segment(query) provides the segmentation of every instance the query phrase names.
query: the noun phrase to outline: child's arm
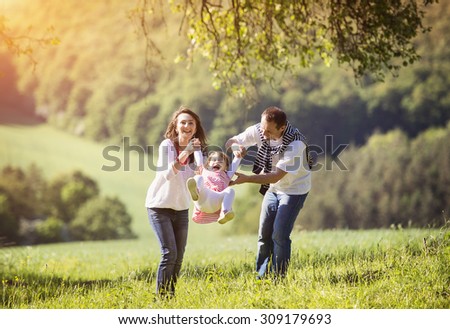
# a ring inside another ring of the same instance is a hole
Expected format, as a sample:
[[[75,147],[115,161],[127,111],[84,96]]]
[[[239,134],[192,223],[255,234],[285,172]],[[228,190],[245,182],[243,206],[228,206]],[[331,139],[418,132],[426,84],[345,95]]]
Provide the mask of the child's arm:
[[[242,159],[243,158],[238,157],[234,157],[230,166],[230,170],[227,173],[228,177],[231,179],[237,170]]]
[[[203,168],[203,155],[201,151],[200,150],[196,150],[195,152],[194,150],[194,157],[196,165],[197,166],[195,170],[195,174],[197,175],[201,175]]]
[[[194,150],[194,155],[195,161],[197,166],[203,166],[203,155],[201,151],[202,150],[196,150],[195,152]]]

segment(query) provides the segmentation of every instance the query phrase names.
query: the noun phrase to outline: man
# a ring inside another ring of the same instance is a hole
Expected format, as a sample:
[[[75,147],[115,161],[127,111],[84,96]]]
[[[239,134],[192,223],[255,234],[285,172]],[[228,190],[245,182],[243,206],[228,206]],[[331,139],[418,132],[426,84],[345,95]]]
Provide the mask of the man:
[[[290,259],[291,251],[291,241],[290,236],[296,219],[311,188],[311,164],[308,157],[306,140],[303,135],[287,121],[286,114],[280,109],[276,107],[269,107],[262,114],[260,123],[249,127],[243,132],[229,139],[225,145],[227,150],[231,148],[235,156],[241,156],[248,147],[255,145],[259,148],[254,162],[253,172],[258,175],[247,175],[240,173],[235,173],[238,177],[231,184],[253,183],[262,184],[260,191],[264,195],[260,214],[258,238],[258,249],[256,263],[256,269],[260,278],[272,273],[276,278],[285,276]]]

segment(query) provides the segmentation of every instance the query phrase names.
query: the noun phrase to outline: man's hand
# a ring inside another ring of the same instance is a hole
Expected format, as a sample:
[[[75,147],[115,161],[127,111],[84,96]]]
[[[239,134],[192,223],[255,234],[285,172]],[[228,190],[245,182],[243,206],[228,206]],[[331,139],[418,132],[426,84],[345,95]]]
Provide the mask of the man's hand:
[[[247,175],[240,173],[236,172],[235,175],[238,176],[234,181],[230,182],[230,185],[235,185],[245,183],[268,184],[272,184],[277,182],[283,178],[283,177],[288,173],[276,167],[275,170],[269,173],[262,173],[254,175]]]
[[[237,172],[234,174],[238,177],[234,180],[232,182],[231,180],[229,185],[236,185],[241,184],[247,182],[248,182],[248,177],[250,176]]]

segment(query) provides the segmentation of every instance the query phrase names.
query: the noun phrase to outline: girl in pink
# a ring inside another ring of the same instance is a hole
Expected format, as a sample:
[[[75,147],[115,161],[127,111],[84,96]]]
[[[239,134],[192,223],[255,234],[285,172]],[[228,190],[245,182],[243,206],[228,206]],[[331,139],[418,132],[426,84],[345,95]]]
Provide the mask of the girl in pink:
[[[234,218],[234,213],[232,209],[235,193],[233,189],[228,186],[242,158],[235,157],[230,167],[229,157],[224,153],[216,151],[210,153],[206,161],[206,166],[203,166],[203,161],[200,150],[194,153],[200,174],[190,178],[187,181],[187,187],[195,206],[193,221],[200,224],[205,224],[215,222],[222,224],[226,223]]]

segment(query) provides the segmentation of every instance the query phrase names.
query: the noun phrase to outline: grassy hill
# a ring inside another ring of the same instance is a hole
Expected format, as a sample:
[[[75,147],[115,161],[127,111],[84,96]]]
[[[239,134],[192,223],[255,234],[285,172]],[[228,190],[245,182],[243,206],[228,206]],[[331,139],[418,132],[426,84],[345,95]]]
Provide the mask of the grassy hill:
[[[140,235],[145,235],[146,228],[144,201],[147,185],[155,174],[150,171],[131,170],[128,172],[121,170],[110,172],[102,170],[102,166],[112,164],[103,158],[103,149],[109,145],[94,142],[79,138],[46,124],[33,123],[29,118],[25,121],[21,121],[21,117],[17,115],[13,118],[9,115],[5,118],[6,111],[2,111],[0,130],[0,167],[9,164],[22,167],[26,167],[33,162],[43,170],[44,177],[50,178],[57,174],[79,169],[93,178],[98,182],[102,195],[117,196],[126,204],[128,210],[133,217],[133,230]],[[136,154],[130,154],[131,163],[138,163]]]

